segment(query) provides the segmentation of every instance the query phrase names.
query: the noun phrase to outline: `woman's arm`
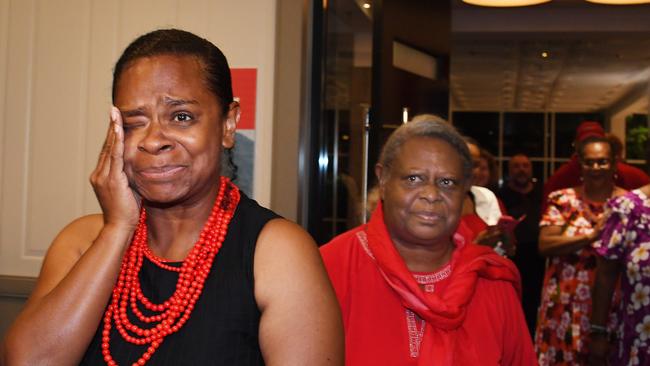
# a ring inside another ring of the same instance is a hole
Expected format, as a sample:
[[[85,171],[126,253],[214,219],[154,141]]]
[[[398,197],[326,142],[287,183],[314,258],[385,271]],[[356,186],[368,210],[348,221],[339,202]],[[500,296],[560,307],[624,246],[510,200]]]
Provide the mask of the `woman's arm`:
[[[7,365],[69,365],[78,364],[98,326],[118,273],[123,252],[131,233],[116,227],[102,227],[102,219],[100,215],[93,215],[77,220],[64,229],[57,237],[48,251],[35,288],[25,307],[7,333],[3,346],[3,357]],[[93,231],[97,239],[91,244]],[[82,248],[88,248],[81,256]]]
[[[276,219],[268,223],[261,232],[257,242],[254,264],[255,296],[261,315],[259,336],[262,353],[267,365],[344,365],[344,336],[341,316],[338,303],[316,246],[311,237],[295,224],[283,219]]]
[[[0,350],[0,359],[7,365],[71,365],[78,364],[97,328],[117,277],[122,257],[138,221],[139,213],[138,200],[129,186],[123,170],[124,139],[121,118],[117,109],[113,108],[107,135],[97,166],[90,179],[104,214],[89,216],[75,221],[64,229],[53,242],[45,258],[36,286],[25,307],[8,332]]]
[[[563,227],[555,225],[545,226],[540,229],[539,240],[539,251],[542,256],[555,256],[571,254],[584,247],[589,245],[598,238],[600,230],[597,229],[588,234],[582,235],[570,236],[564,235],[564,231]]]
[[[606,327],[610,311],[610,307],[617,281],[621,272],[621,266],[619,261],[615,260],[609,260],[598,256],[598,261],[592,299],[592,307],[591,324],[601,327]],[[592,332],[590,336],[590,365],[606,364],[606,358],[608,350],[608,334],[604,332]]]

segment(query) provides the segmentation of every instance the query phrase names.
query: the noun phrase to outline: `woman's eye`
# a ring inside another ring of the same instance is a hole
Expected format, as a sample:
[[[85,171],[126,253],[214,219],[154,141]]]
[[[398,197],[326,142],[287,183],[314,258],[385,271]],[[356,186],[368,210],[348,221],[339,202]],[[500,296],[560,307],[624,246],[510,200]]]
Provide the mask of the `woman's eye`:
[[[193,118],[190,114],[183,112],[179,112],[181,113],[176,113],[174,116],[174,121],[181,122],[187,122],[193,120]]]
[[[454,186],[456,185],[456,181],[452,179],[447,178],[443,178],[439,180],[439,182],[440,186],[449,188]]]
[[[421,180],[420,176],[416,175],[410,175],[406,177],[406,179],[409,183],[413,183],[421,181]]]
[[[127,123],[123,123],[123,129],[125,133],[135,129],[139,127],[144,125],[144,123],[142,122],[132,121],[134,122]]]

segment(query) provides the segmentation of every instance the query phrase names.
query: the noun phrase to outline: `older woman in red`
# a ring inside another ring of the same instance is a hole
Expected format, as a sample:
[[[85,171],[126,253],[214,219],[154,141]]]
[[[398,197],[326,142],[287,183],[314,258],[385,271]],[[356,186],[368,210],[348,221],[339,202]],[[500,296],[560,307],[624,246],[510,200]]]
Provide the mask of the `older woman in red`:
[[[346,334],[346,365],[532,365],[536,360],[518,297],[520,285],[518,272],[510,261],[496,254],[491,248],[467,242],[456,232],[464,199],[470,186],[472,161],[465,143],[450,124],[425,118],[399,127],[387,141],[375,170],[379,183],[381,199],[369,222],[337,237],[320,249],[341,306]]]

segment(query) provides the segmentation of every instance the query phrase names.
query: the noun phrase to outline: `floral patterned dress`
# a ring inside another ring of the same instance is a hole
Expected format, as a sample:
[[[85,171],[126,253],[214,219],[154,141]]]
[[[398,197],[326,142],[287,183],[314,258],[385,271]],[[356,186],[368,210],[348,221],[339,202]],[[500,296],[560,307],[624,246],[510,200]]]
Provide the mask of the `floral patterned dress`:
[[[591,289],[595,280],[596,252],[592,247],[585,247],[568,255],[549,257],[545,274],[535,336],[535,347],[540,365],[586,365],[588,348],[585,342],[588,338],[590,324],[591,302]],[[540,227],[549,226],[560,226],[564,228],[564,235],[573,236],[588,234],[593,231],[598,218],[604,212],[603,204],[587,203],[572,187],[552,192],[548,198],[548,206],[540,222]]]
[[[641,190],[635,190],[623,196],[616,197],[608,202],[608,208],[611,212],[601,235],[600,240],[594,243],[597,253],[608,259],[618,260],[623,263],[625,270],[621,280],[621,301],[617,311],[621,321],[617,331],[617,345],[611,353],[612,365],[650,365],[650,207],[650,200]]]

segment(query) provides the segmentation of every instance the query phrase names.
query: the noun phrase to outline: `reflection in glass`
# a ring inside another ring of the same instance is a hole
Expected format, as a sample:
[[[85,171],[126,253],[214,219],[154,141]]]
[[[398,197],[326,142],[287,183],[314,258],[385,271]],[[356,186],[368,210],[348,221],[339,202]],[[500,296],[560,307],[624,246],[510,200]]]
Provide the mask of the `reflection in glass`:
[[[321,204],[320,231],[315,237],[320,244],[329,241],[332,237],[360,224],[365,171],[363,163],[363,143],[365,114],[370,103],[372,46],[372,23],[369,9],[363,8],[363,2],[351,0],[334,0],[329,2],[326,12],[324,43],[324,74],[323,109],[320,145],[322,161],[327,162],[327,166],[320,170],[324,189],[320,191],[319,200]]]

